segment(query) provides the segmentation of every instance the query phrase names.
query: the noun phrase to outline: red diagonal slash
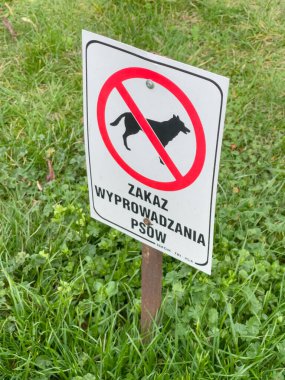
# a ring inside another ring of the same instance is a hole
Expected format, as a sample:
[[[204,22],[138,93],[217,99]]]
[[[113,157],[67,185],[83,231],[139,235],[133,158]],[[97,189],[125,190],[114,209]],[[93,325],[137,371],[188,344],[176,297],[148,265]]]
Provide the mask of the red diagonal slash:
[[[125,102],[131,112],[142,129],[145,133],[163,161],[169,170],[176,180],[182,178],[182,175],[176,166],[171,158],[166,151],[164,147],[146,119],[143,115],[124,85],[123,86],[122,82],[116,84],[116,88]]]

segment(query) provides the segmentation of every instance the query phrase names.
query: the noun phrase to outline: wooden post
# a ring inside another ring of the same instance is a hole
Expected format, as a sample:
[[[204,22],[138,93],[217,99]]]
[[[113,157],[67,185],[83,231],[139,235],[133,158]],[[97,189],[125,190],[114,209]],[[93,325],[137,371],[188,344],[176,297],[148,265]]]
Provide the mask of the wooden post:
[[[151,337],[150,335],[152,324],[156,317],[159,310],[161,304],[162,286],[162,253],[159,251],[144,244],[142,246],[142,298],[141,321],[141,330],[144,342],[147,343]]]

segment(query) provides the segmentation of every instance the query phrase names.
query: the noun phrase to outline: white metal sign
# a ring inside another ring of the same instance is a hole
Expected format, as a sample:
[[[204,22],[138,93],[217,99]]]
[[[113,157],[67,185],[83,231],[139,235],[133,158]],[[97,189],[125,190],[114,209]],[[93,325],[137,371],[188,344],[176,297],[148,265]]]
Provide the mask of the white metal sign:
[[[93,33],[83,31],[84,118],[86,151],[91,211],[91,216],[123,232],[200,270],[210,274],[213,242],[213,229],[218,170],[228,87],[229,82],[227,78],[160,56],[155,55]]]

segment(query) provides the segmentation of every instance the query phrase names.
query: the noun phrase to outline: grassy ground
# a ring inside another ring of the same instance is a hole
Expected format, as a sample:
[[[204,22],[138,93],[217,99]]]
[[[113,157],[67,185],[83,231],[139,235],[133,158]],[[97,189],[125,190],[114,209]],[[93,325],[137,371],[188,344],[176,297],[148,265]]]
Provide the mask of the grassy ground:
[[[0,15],[5,20],[1,26],[0,149],[0,379],[66,379],[81,380],[114,379],[118,380],[155,379],[262,379],[285,380],[285,352],[285,237],[284,102],[285,6],[282,0],[195,0],[191,1],[91,0],[16,0],[2,3]],[[164,257],[164,298],[161,313],[161,325],[157,326],[154,339],[146,347],[142,346],[138,329],[140,312],[140,246],[135,241],[90,219],[89,215],[83,140],[81,72],[81,32],[82,28],[230,77],[231,83],[222,153],[217,203],[213,274],[209,277],[168,257]],[[47,183],[47,159],[52,162],[56,179]],[[14,30],[7,28],[7,18]]]

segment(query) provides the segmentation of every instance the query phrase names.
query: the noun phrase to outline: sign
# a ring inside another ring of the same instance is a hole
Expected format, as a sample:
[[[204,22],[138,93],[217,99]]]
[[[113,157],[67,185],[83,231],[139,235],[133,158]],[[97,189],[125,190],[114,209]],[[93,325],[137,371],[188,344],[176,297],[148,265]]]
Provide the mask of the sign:
[[[84,120],[87,167],[91,212],[91,216],[133,237],[138,240],[209,274],[211,269],[213,242],[213,229],[218,170],[229,80],[224,77],[163,57],[157,56],[122,43],[83,30]]]

